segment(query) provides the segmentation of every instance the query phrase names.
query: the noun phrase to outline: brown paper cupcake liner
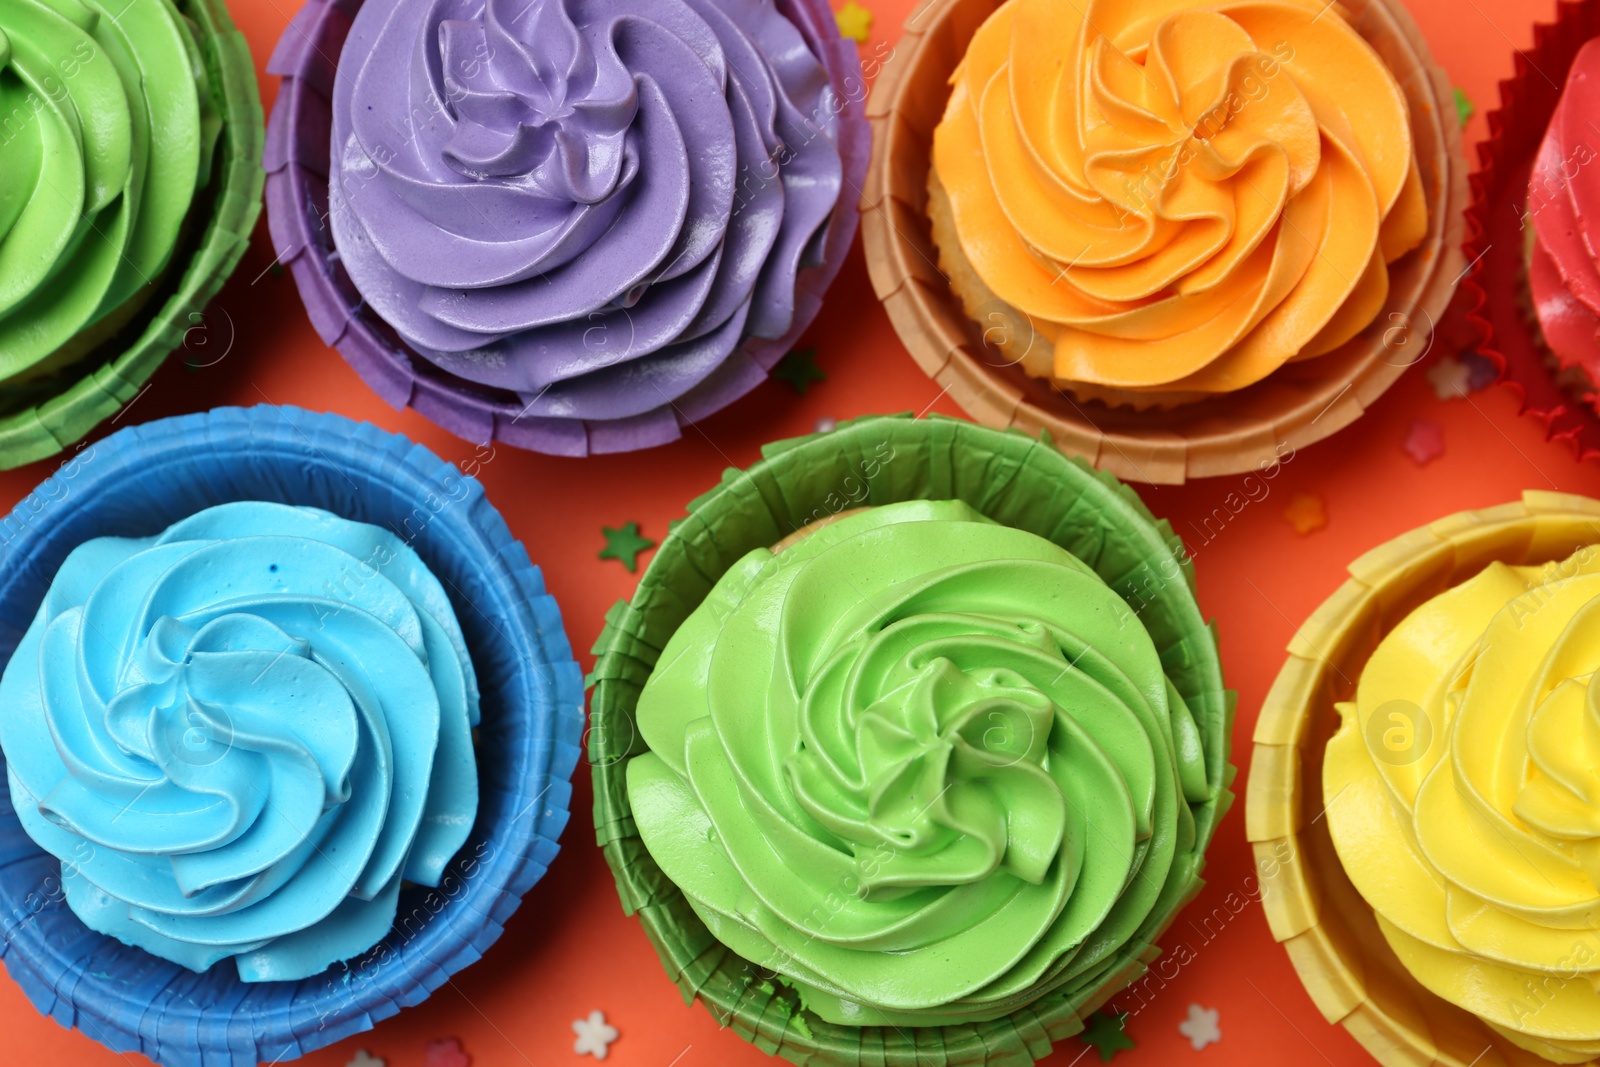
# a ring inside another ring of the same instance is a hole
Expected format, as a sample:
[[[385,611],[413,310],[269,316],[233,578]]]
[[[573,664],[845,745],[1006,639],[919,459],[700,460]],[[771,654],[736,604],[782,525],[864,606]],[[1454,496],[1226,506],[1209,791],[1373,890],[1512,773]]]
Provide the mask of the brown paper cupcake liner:
[[[948,81],[977,28],[1001,0],[925,0],[910,17],[868,100],[868,117],[874,128],[873,157],[862,202],[864,245],[873,286],[912,357],[973,418],[988,425],[1049,432],[1058,445],[1125,479],[1161,484],[1240,473],[1273,461],[1284,447],[1298,448],[1324,438],[1358,418],[1406,369],[1426,354],[1467,261],[1462,252],[1467,169],[1450,84],[1400,0],[1352,0],[1344,4],[1356,29],[1373,45],[1396,75],[1411,107],[1416,148],[1429,204],[1429,232],[1422,245],[1392,266],[1390,295],[1377,320],[1348,344],[1315,359],[1289,363],[1253,387],[1165,410],[1137,411],[1078,401],[1025,372],[989,346],[940,271],[926,207],[932,135],[949,97]],[[1002,307],[1000,328],[1028,329],[1026,322],[1009,323]]]
[[[1517,565],[1563,560],[1578,548],[1600,541],[1600,500],[1531,490],[1519,502],[1449,516],[1373,549],[1349,565],[1350,579],[1311,615],[1288,646],[1289,656],[1267,696],[1256,727],[1246,803],[1246,824],[1260,878],[1264,911],[1275,940],[1283,944],[1313,1001],[1328,1021],[1344,1026],[1384,1067],[1549,1067],[1547,1061],[1514,1045],[1476,1017],[1429,992],[1406,971],[1379,930],[1373,913],[1347,877],[1329,835],[1321,780],[1325,746],[1340,724],[1335,702],[1352,699],[1364,665],[1382,638],[1416,607],[1496,561]]]
[[[1478,167],[1471,177],[1472,200],[1466,213],[1467,255],[1473,267],[1461,285],[1468,323],[1477,331],[1478,351],[1497,366],[1500,383],[1517,397],[1523,413],[1543,424],[1549,440],[1563,443],[1581,460],[1600,460],[1600,416],[1551,372],[1550,359],[1535,318],[1526,315],[1527,295],[1523,224],[1532,165],[1566,81],[1567,73],[1580,47],[1600,33],[1600,0],[1559,3],[1555,22],[1535,26],[1533,47],[1516,55],[1513,77],[1500,82],[1500,106],[1488,114],[1489,137],[1478,146]]]

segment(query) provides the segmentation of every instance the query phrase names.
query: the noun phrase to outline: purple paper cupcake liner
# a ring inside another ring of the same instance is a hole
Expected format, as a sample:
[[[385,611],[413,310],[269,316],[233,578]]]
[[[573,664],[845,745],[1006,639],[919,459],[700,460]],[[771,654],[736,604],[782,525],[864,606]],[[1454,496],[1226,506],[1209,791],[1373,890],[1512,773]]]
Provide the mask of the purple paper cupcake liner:
[[[339,261],[328,220],[332,95],[337,61],[362,0],[307,0],[281,38],[265,70],[284,79],[268,123],[264,162],[269,227],[278,259],[291,270],[312,324],[323,341],[336,349],[377,393],[397,409],[409,407],[465,440],[481,445],[493,440],[538,452],[574,456],[632,451],[676,441],[685,427],[731,404],[759,384],[811,323],[853,240],[860,219],[858,203],[870,154],[871,132],[865,117],[866,91],[855,43],[840,36],[827,0],[776,0],[777,8],[797,26],[827,71],[840,103],[838,141],[845,183],[829,224],[821,263],[799,272],[794,320],[787,334],[775,340],[746,338],[715,373],[675,401],[631,418],[604,421],[529,416],[514,394],[496,392],[455,377],[412,352],[365,305]]]
[[[409,885],[402,891],[396,923],[385,939],[362,955],[300,982],[243,983],[227,960],[199,974],[86,928],[64,902],[60,862],[33,843],[18,821],[7,790],[0,790],[0,959],[39,1011],[119,1052],[136,1051],[167,1067],[231,1067],[282,1062],[364,1030],[427,996],[483,954],[555,856],[566,821],[582,726],[582,682],[556,606],[539,573],[477,482],[421,446],[367,424],[290,407],[224,408],[127,428],[85,450],[32,493],[0,525],[0,660],[9,659],[67,553],[93,536],[149,536],[206,507],[243,499],[317,507],[392,531],[414,549],[449,591],[481,684],[482,716],[478,748],[480,800],[476,826],[437,889]]]

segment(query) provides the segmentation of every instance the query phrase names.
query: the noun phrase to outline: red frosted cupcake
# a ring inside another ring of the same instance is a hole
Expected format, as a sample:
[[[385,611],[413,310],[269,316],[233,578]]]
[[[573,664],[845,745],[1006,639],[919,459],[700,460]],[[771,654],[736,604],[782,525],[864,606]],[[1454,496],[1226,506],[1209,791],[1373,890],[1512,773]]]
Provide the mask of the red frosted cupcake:
[[[1532,308],[1559,381],[1594,409],[1600,402],[1594,383],[1600,379],[1600,270],[1595,253],[1600,247],[1600,171],[1590,165],[1600,157],[1595,145],[1594,122],[1600,115],[1600,39],[1590,39],[1579,52],[1534,163],[1528,191],[1528,282]]]
[[[1566,442],[1580,458],[1600,458],[1600,310],[1600,224],[1588,219],[1600,206],[1600,133],[1587,124],[1599,115],[1594,78],[1600,75],[1600,1],[1561,2],[1554,22],[1535,26],[1532,47],[1516,55],[1514,76],[1501,82],[1499,106],[1488,115],[1489,137],[1478,147],[1479,167],[1472,177],[1473,201],[1467,212],[1467,258],[1474,266],[1463,284],[1469,321],[1479,330],[1478,351],[1499,367],[1501,383],[1518,395],[1524,411],[1544,424],[1551,440]]]

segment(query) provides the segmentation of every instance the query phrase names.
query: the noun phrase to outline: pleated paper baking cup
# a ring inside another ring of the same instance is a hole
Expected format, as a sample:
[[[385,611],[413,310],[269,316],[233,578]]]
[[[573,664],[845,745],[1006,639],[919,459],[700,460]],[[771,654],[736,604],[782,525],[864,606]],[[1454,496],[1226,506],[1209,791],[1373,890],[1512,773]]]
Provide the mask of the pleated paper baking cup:
[[[1561,560],[1600,539],[1600,502],[1579,496],[1529,490],[1517,503],[1454,515],[1407,533],[1361,556],[1349,566],[1350,579],[1312,614],[1290,643],[1288,657],[1266,699],[1257,724],[1246,801],[1246,823],[1260,878],[1263,907],[1274,938],[1282,943],[1314,1003],[1330,1023],[1340,1024],[1385,1067],[1548,1067],[1548,1061],[1518,1047],[1475,1017],[1424,988],[1402,965],[1380,931],[1373,912],[1346,876],[1330,836],[1322,785],[1325,747],[1341,722],[1335,703],[1352,699],[1365,664],[1382,639],[1414,609],[1497,561],[1518,566]]]
[[[635,721],[636,702],[668,640],[734,562],[753,549],[778,545],[849,510],[911,500],[960,500],[997,522],[1047,538],[1088,564],[1138,610],[1176,687],[1193,710],[1200,728],[1211,799],[1196,808],[1196,854],[1202,853],[1231,801],[1228,754],[1234,695],[1224,689],[1215,636],[1196,603],[1191,569],[1170,526],[1153,518],[1130,488],[1040,440],[949,418],[865,417],[826,433],[772,443],[750,469],[726,471],[720,485],[693,501],[658,549],[630,602],[615,605],[595,649],[589,754],[594,776],[596,829],[626,910],[638,916],[669,974],[687,1001],[698,999],[727,1027],[769,1053],[816,1067],[896,1067],[917,1062],[1002,1067],[1031,1064],[1083,1027],[1083,1019],[1140,976],[1160,952],[1156,942],[1185,900],[1151,914],[1123,947],[1088,972],[1081,985],[1054,990],[1010,1015],[989,1022],[935,1027],[831,1025],[803,1007],[795,990],[718,942],[649,854],[635,826],[626,784],[627,762],[646,750]]]
[[[367,308],[339,260],[328,222],[328,189],[335,65],[363,0],[307,0],[285,32],[266,70],[284,79],[268,125],[266,155],[268,216],[275,250],[293,274],[311,322],[324,342],[337,349],[374,391],[397,409],[410,407],[461,438],[480,444],[493,440],[538,452],[570,456],[633,451],[678,440],[682,427],[722,409],[758,386],[814,319],[854,237],[860,215],[855,201],[866,174],[870,133],[864,117],[865,95],[855,43],[841,38],[826,0],[777,0],[777,8],[797,26],[829,75],[838,107],[838,142],[845,184],[830,221],[820,264],[800,271],[791,328],[777,340],[745,337],[720,369],[683,395],[638,416],[606,420],[529,415],[527,404],[515,394],[478,385],[448,373],[411,350]]]
[[[208,507],[245,499],[315,507],[393,532],[414,549],[449,593],[479,681],[482,719],[478,742],[479,806],[475,828],[436,889],[405,885],[393,930],[369,951],[303,981],[244,983],[227,960],[199,974],[88,929],[64,902],[61,862],[35,845],[17,819],[8,791],[0,791],[0,959],[38,1009],[117,1052],[138,1051],[164,1067],[243,1067],[289,1060],[363,1030],[426,997],[490,948],[527,891],[547,870],[566,820],[582,725],[582,683],[554,599],[478,483],[406,438],[336,416],[287,407],[223,408],[124,429],[83,451],[30,495],[0,525],[0,652],[9,659],[67,554],[86,540],[104,536],[149,536]]]
[[[242,257],[260,211],[264,177],[262,172],[263,118],[249,47],[233,23],[224,0],[176,0],[176,6],[193,24],[223,123],[209,185],[197,191],[191,210],[191,238],[179,245],[169,277],[150,304],[156,311],[136,316],[134,323],[76,365],[65,380],[31,388],[46,394],[26,407],[0,418],[0,468],[12,468],[62,452],[132,401],[168,356],[183,346],[195,328],[205,324],[204,312]]]
[[[945,111],[951,76],[977,29],[1002,0],[924,0],[907,20],[902,37],[879,75],[867,107],[875,141],[863,203],[863,240],[873,286],[913,359],[972,417],[986,425],[1049,433],[1061,447],[1126,480],[1160,484],[1242,473],[1273,462],[1285,447],[1301,448],[1348,426],[1426,352],[1467,262],[1461,251],[1467,194],[1466,165],[1451,87],[1401,0],[1349,0],[1341,4],[1355,28],[1380,54],[1406,94],[1429,212],[1428,233],[1420,246],[1390,266],[1390,290],[1381,314],[1358,336],[1325,356],[1289,363],[1250,387],[1170,408],[1141,411],[1074,399],[1024,372],[1015,359],[984,343],[983,329],[1028,330],[1011,308],[981,326],[973,322],[941,270],[928,212],[928,183],[933,133]]]

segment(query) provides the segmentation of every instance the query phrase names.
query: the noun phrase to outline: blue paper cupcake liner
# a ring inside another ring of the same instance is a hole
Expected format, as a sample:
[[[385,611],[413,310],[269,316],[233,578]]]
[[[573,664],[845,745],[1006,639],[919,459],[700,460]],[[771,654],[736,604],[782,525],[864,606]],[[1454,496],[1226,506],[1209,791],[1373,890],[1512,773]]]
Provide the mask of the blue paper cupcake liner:
[[[0,789],[0,959],[39,1011],[119,1052],[137,1051],[166,1067],[236,1067],[289,1060],[359,1032],[418,1002],[484,953],[555,856],[568,811],[583,722],[583,685],[555,600],[479,484],[419,445],[364,423],[290,407],[227,408],[127,428],[86,449],[31,494],[0,525],[0,660],[10,658],[64,558],[80,543],[98,536],[149,536],[206,507],[243,499],[317,507],[390,530],[412,546],[449,592],[479,678],[483,704],[478,750],[480,802],[476,826],[437,889],[408,885],[402,893],[395,926],[383,941],[358,957],[301,982],[243,983],[228,960],[198,974],[86,928],[65,904],[59,861],[36,846],[21,827],[6,791]]]

